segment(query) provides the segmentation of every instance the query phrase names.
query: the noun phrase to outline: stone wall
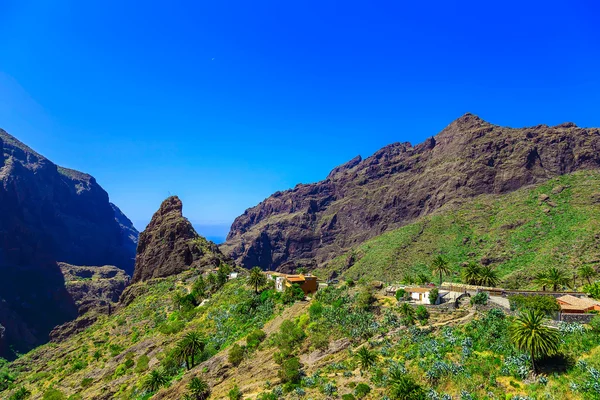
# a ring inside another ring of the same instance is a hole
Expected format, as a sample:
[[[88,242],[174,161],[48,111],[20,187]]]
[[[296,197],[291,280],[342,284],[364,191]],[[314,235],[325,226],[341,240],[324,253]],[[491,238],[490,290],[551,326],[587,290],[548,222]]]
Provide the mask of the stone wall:
[[[568,322],[570,323],[575,322],[585,324],[589,323],[594,317],[598,315],[599,314],[595,314],[567,313],[561,313],[560,316],[560,320],[563,322]]]

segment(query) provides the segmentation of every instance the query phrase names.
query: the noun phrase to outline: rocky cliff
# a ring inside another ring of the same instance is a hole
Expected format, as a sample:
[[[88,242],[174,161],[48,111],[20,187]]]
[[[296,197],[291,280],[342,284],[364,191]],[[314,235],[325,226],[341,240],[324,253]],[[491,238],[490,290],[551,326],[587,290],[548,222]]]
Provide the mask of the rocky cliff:
[[[515,129],[493,125],[471,114],[465,114],[435,136],[416,146],[406,143],[396,143],[385,147],[366,159],[359,156],[332,171],[325,180],[314,184],[301,184],[290,190],[274,194],[236,219],[221,250],[245,267],[259,266],[265,269],[292,269],[300,264],[317,266],[359,243],[390,229],[400,227],[420,216],[428,214],[451,200],[470,198],[487,193],[504,193],[560,175],[587,168],[598,168],[600,164],[600,129],[586,129],[567,123],[552,127],[544,125]]]
[[[226,258],[215,244],[198,235],[189,221],[182,214],[182,202],[178,197],[172,196],[163,201],[159,209],[153,216],[147,228],[140,234],[132,283],[136,283],[150,279],[164,277],[176,274],[192,268],[203,268],[212,266],[216,267]]]
[[[57,262],[65,262],[77,265],[115,265],[131,273],[133,269],[137,232],[116,207],[111,206],[106,192],[100,187],[92,176],[56,165],[4,131],[0,129],[0,300],[0,325],[5,326],[4,353],[0,348],[0,356],[6,356],[6,348],[11,347],[21,352],[48,340],[48,333],[57,325],[76,317],[78,313],[77,306],[65,286],[65,281]]]

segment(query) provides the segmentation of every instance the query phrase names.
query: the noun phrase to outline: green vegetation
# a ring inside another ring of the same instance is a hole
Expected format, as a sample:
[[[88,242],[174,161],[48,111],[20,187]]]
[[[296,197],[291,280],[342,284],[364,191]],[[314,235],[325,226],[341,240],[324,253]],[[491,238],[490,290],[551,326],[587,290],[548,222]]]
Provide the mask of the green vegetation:
[[[254,288],[256,293],[258,293],[258,289],[266,284],[266,280],[267,280],[266,276],[260,268],[261,267],[253,267],[250,271],[250,273],[248,279],[248,285],[249,285]]]
[[[551,355],[557,352],[559,345],[559,341],[558,332],[544,325],[545,314],[532,310],[525,310],[514,322],[511,326],[510,336],[517,348],[530,354],[534,374],[536,371],[535,359]]]
[[[434,259],[432,263],[431,268],[433,274],[439,274],[439,285],[441,286],[443,282],[443,275],[450,275],[452,272],[448,263],[440,254]]]
[[[361,277],[389,282],[415,283],[419,274],[431,272],[434,261],[440,254],[448,264],[449,272],[444,272],[444,280],[459,282],[466,263],[490,266],[498,279],[498,284],[509,289],[524,288],[538,289],[539,285],[535,280],[537,274],[548,271],[550,266],[554,266],[565,272],[572,286],[572,278],[581,265],[590,265],[597,271],[597,261],[600,257],[600,244],[595,237],[600,230],[600,204],[597,200],[600,192],[600,173],[595,171],[582,171],[559,177],[532,188],[526,188],[504,195],[485,195],[457,204],[449,204],[432,215],[419,219],[412,223],[369,240],[352,249],[347,253],[333,260],[321,271],[315,271],[323,278],[336,270],[345,278],[357,280]],[[354,254],[354,261],[348,269],[347,262],[349,254]],[[550,204],[540,201],[541,194],[548,195]]]
[[[509,298],[511,310],[517,310],[522,312],[526,310],[535,311],[549,317],[554,317],[559,310],[560,312],[560,306],[555,297],[551,296],[537,295],[533,296],[517,295],[511,295]]]

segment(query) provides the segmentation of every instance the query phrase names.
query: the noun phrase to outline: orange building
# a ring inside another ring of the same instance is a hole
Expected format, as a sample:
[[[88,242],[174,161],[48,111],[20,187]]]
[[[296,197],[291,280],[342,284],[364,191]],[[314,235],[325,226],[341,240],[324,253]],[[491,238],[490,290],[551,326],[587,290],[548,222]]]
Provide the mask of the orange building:
[[[276,290],[281,292],[285,290],[285,288],[290,287],[294,284],[297,284],[301,287],[305,294],[314,294],[318,289],[318,281],[317,277],[310,274],[304,274],[292,275],[284,274],[276,272],[266,272],[268,278],[275,281],[275,286]]]
[[[565,295],[556,299],[559,304],[563,313],[584,313],[595,310],[600,311],[600,302],[587,298],[580,298],[570,295]]]

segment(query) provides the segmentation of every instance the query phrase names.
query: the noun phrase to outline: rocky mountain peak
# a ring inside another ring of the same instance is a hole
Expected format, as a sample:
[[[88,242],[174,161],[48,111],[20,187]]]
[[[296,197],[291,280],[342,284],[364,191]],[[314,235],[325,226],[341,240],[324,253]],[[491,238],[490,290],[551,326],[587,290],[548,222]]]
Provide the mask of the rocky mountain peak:
[[[170,213],[174,213],[182,218],[183,214],[182,215],[183,206],[182,201],[176,196],[170,196],[162,202],[160,207],[155,216],[157,215],[164,216]]]
[[[163,201],[159,209],[153,216],[148,226],[139,236],[134,272],[132,282],[135,283],[155,278],[165,277],[179,273],[192,268],[200,269],[217,266],[226,259],[215,244],[198,235],[190,222],[182,214],[183,204],[177,196],[172,196]]]

